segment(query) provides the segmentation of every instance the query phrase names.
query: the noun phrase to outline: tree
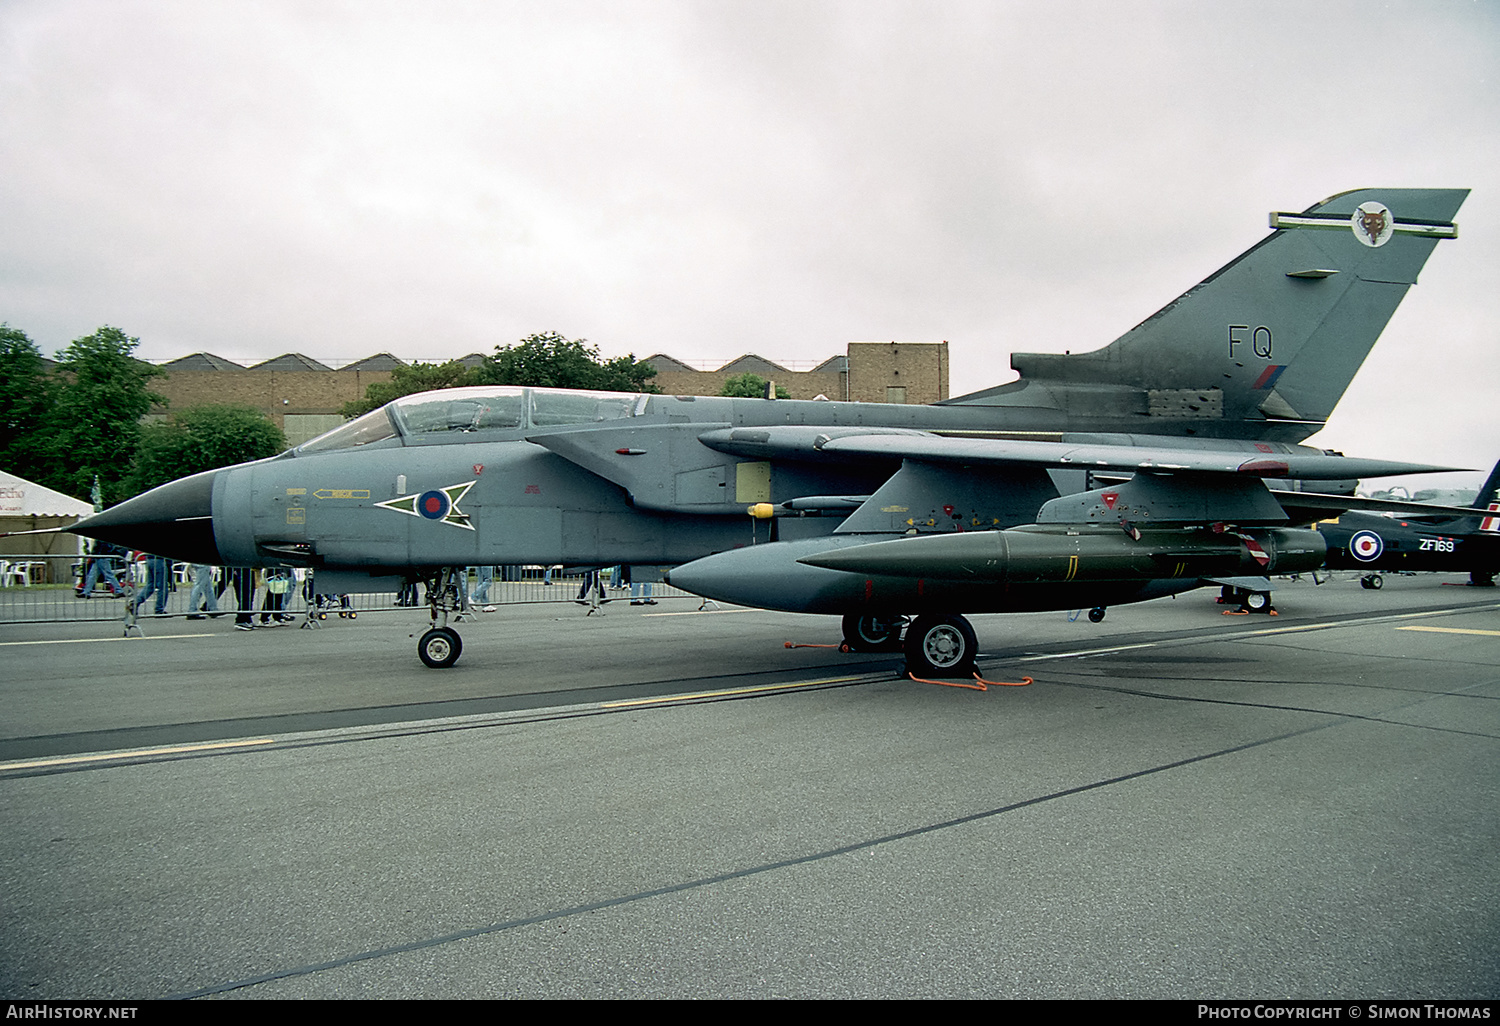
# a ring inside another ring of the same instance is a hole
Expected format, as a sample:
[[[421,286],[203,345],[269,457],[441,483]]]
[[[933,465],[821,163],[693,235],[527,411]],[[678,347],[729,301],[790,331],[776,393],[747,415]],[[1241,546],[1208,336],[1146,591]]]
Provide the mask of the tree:
[[[344,404],[338,412],[347,419],[352,419],[378,408],[395,399],[409,394],[436,389],[478,384],[478,368],[470,368],[459,361],[454,360],[441,364],[419,362],[394,368],[389,381],[373,383],[367,386],[364,398]]]
[[[497,346],[495,357],[486,357],[479,376],[485,384],[608,390],[632,392],[654,392],[657,388],[648,381],[657,374],[650,364],[636,360],[632,354],[603,361],[597,346],[589,346],[586,339],[570,340],[554,331],[529,335],[513,345]]]
[[[748,372],[727,378],[720,392],[720,396],[755,398],[765,398],[768,380],[756,374]],[[790,394],[786,388],[776,385],[776,399],[791,399]]]
[[[200,405],[171,415],[166,421],[146,426],[142,431],[134,468],[128,480],[130,487],[137,492],[195,473],[276,455],[287,448],[285,436],[268,417],[255,408],[229,405]]]
[[[46,484],[72,495],[87,494],[96,473],[99,478],[106,503],[114,503],[132,494],[125,485],[140,438],[140,421],[153,405],[165,402],[161,396],[147,390],[149,380],[166,372],[132,356],[140,341],[108,325],[90,335],[78,339],[58,353],[58,385],[52,406],[43,426],[53,469]]]
[[[39,349],[23,332],[0,322],[0,468],[29,479],[40,481],[49,472],[43,424],[53,401],[54,381],[47,372]]]
[[[634,359],[634,354],[603,360],[597,346],[589,346],[586,339],[570,340],[554,331],[530,335],[513,345],[496,347],[495,357],[485,357],[482,366],[470,368],[455,360],[443,364],[417,363],[393,369],[390,381],[369,384],[363,399],[342,405],[340,414],[350,420],[403,396],[433,389],[482,385],[499,385],[590,389],[635,392],[656,392],[657,388],[647,380],[657,374],[654,366]]]

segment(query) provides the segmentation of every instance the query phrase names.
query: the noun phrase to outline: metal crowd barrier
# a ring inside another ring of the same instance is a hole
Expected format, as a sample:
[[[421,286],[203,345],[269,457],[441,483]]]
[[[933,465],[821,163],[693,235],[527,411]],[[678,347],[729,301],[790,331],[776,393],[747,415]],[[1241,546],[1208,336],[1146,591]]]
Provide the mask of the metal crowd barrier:
[[[14,573],[0,588],[0,623],[76,622],[125,620],[127,596],[139,595],[145,586],[144,563],[128,563],[120,557],[71,557],[65,574],[71,574],[72,583],[52,583],[22,578]],[[549,575],[541,567],[496,567],[486,597],[474,568],[467,574],[471,604],[478,607],[550,602],[565,603],[580,601],[588,573],[556,569]],[[322,611],[329,620],[350,612],[357,614],[415,608],[426,610],[425,586],[417,585],[414,599],[394,592],[350,595],[323,600]],[[163,617],[209,615],[187,608],[193,585],[190,565],[174,562],[168,576],[168,594]],[[80,595],[88,564],[96,559],[109,565],[122,585],[121,593],[113,593],[101,572],[88,599]],[[304,573],[297,570],[295,583],[286,595],[282,614],[303,619],[308,605]],[[236,589],[223,583],[224,571],[220,568],[216,584],[218,616],[236,615]],[[658,581],[644,587],[651,600],[699,598]],[[604,597],[617,601],[630,600],[629,585],[611,586],[611,571],[607,569],[598,572]],[[257,573],[253,614],[275,615],[276,610],[262,610],[268,592],[262,574]],[[152,594],[138,610],[141,620],[152,619],[157,597]],[[5,564],[23,561],[25,557],[0,557]]]

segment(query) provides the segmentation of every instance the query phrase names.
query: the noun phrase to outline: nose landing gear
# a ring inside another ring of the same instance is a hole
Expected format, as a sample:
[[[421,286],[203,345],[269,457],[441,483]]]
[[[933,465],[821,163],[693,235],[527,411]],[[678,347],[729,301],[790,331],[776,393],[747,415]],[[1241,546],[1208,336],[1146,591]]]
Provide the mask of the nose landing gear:
[[[449,612],[461,613],[467,603],[462,574],[458,568],[443,567],[426,579],[427,599],[433,626],[421,636],[418,642],[418,655],[422,662],[430,668],[448,668],[455,664],[462,651],[462,642],[457,632],[447,625]]]
[[[445,626],[433,628],[424,633],[418,643],[418,654],[423,663],[430,668],[446,668],[452,666],[457,660],[462,650],[462,642],[456,631]]]

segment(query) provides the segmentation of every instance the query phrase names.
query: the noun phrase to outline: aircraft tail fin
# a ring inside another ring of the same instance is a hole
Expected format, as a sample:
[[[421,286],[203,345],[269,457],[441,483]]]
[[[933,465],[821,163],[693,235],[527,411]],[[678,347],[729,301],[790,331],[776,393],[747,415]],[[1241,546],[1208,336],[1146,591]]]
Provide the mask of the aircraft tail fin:
[[[1472,506],[1489,514],[1480,518],[1478,530],[1483,532],[1500,534],[1500,462],[1497,463],[1477,494]]]
[[[1298,214],[1271,213],[1269,236],[1104,348],[1081,354],[1014,353],[1011,362],[1023,380],[947,401],[958,405],[1040,405],[1035,397],[1021,398],[1019,392],[1037,385],[1060,410],[1084,409],[1083,400],[1107,404],[1145,431],[1301,440],[1322,427],[1439,240],[1458,234],[1453,219],[1469,191],[1461,189],[1363,189],[1336,195]]]

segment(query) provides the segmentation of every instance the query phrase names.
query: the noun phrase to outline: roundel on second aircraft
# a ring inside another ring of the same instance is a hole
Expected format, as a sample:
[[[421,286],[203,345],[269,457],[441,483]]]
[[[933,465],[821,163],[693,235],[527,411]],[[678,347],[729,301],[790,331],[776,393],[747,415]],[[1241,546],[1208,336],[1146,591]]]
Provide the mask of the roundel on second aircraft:
[[[440,520],[448,514],[451,507],[448,497],[445,492],[438,490],[429,490],[418,497],[416,505],[418,514],[430,520]]]
[[[1350,540],[1349,551],[1354,558],[1361,561],[1371,561],[1379,557],[1383,550],[1383,541],[1379,535],[1372,531],[1363,530],[1354,534]]]

